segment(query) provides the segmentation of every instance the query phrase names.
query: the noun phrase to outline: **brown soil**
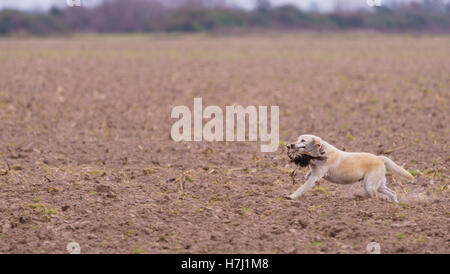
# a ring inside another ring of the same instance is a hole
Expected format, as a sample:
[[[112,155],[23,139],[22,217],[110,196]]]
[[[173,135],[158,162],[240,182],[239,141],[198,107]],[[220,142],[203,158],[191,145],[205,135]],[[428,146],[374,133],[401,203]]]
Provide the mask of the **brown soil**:
[[[450,36],[416,36],[355,33],[322,35],[308,33],[304,34],[269,34],[241,37],[177,36],[88,36],[68,38],[24,39],[0,39],[0,253],[67,253],[66,246],[69,242],[79,242],[82,253],[364,253],[369,242],[379,242],[382,253],[449,253],[449,146]],[[297,185],[293,186],[289,174],[293,167],[282,148],[273,153],[262,153],[258,142],[173,142],[169,136],[171,126],[175,120],[170,118],[171,109],[177,105],[186,105],[193,109],[193,97],[203,97],[203,105],[276,105],[280,106],[280,138],[285,143],[294,141],[299,134],[316,134],[341,149],[386,154],[397,163],[412,171],[417,178],[413,184],[388,176],[388,186],[399,195],[400,205],[396,206],[381,196],[377,199],[360,199],[363,189],[360,183],[344,186],[321,181],[319,186],[296,201],[283,200],[282,196],[295,190],[303,181],[306,170],[302,169],[297,176]]]

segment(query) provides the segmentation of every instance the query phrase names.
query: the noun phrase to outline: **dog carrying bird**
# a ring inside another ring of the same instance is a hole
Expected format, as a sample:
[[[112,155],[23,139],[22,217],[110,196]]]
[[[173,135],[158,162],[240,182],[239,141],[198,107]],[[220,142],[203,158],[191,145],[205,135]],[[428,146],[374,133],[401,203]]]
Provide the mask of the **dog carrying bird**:
[[[300,135],[296,143],[287,145],[287,154],[291,161],[297,165],[291,175],[293,179],[299,166],[309,166],[309,171],[306,177],[306,182],[293,193],[284,197],[288,199],[296,199],[315,186],[315,183],[322,178],[328,181],[339,184],[350,184],[361,181],[363,182],[366,193],[369,197],[375,197],[378,192],[387,195],[393,203],[398,203],[397,194],[386,186],[386,168],[392,171],[393,174],[410,180],[415,179],[410,173],[385,156],[378,156],[369,153],[347,152],[340,150],[324,141],[319,137],[312,135]]]

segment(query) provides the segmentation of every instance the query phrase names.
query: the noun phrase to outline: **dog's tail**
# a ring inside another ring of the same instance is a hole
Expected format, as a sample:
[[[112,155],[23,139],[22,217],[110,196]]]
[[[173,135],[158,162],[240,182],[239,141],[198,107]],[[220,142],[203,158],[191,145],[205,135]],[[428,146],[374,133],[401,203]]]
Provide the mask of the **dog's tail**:
[[[399,166],[390,159],[388,157],[382,156],[377,156],[383,160],[387,168],[397,175],[405,178],[411,181],[415,178],[407,171],[401,167]]]

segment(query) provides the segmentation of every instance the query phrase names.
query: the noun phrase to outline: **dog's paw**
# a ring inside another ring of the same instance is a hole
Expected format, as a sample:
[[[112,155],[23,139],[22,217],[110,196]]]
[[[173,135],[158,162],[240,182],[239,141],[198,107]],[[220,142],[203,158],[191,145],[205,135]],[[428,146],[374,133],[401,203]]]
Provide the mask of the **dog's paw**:
[[[286,194],[282,196],[284,199],[289,200],[293,200],[293,197],[291,195],[287,194]]]

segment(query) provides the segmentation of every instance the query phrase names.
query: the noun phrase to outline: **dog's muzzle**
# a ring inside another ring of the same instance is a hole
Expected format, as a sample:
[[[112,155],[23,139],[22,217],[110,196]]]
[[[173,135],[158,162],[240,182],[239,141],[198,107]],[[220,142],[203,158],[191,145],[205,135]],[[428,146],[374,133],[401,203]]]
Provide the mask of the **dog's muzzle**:
[[[303,149],[306,147],[304,146],[297,146],[295,145],[297,144],[293,143],[285,146],[287,147],[287,148],[292,150],[297,149]]]

